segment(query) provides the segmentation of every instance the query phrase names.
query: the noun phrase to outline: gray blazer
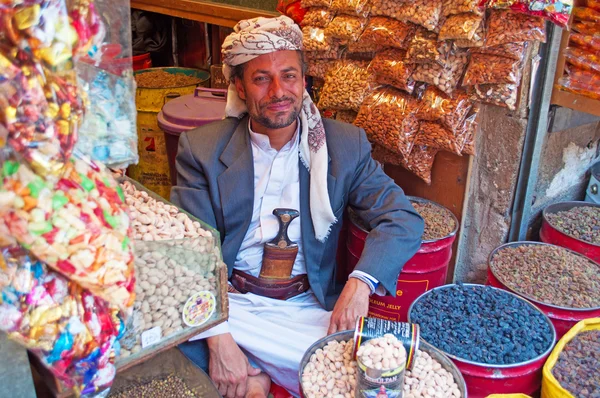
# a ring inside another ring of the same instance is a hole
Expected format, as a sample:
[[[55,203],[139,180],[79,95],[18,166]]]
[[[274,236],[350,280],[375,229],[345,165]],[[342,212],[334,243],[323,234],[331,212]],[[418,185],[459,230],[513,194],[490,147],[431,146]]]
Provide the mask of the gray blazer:
[[[333,211],[338,221],[332,228],[328,239],[323,243],[316,240],[309,209],[309,173],[301,161],[299,166],[301,227],[303,247],[309,281],[313,291],[320,303],[328,310],[332,309],[342,288],[336,282],[336,250],[345,207],[351,206],[372,229],[368,236],[362,256],[355,269],[363,271],[378,279],[391,294],[395,295],[397,279],[402,267],[417,252],[425,224],[402,191],[371,157],[371,147],[363,130],[349,124],[323,119],[329,155],[328,190]],[[171,191],[171,201],[220,231],[223,257],[231,277],[235,259],[251,221],[254,196],[253,158],[247,116],[241,119],[230,118],[181,134],[176,162],[179,183]]]

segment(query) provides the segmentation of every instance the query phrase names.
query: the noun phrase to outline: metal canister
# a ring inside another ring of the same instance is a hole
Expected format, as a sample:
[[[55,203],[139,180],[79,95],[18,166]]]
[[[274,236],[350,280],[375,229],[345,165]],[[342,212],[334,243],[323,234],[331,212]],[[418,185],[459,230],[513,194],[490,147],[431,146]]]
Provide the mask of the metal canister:
[[[406,368],[405,363],[401,364],[398,368],[393,369],[379,370],[365,366],[360,359],[357,359],[358,370],[357,375],[357,383],[355,393],[355,397],[373,398],[374,397],[392,397],[402,398],[405,372]]]

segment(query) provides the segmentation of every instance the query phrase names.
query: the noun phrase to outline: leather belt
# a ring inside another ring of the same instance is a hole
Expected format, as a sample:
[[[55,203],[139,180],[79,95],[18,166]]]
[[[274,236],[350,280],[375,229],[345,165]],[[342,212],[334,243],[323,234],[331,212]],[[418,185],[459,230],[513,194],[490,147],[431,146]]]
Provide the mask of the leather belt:
[[[288,280],[282,281],[258,278],[238,270],[233,270],[231,279],[231,283],[235,289],[244,294],[248,292],[262,296],[282,300],[286,300],[305,292],[310,288],[308,278],[306,274],[299,275]]]

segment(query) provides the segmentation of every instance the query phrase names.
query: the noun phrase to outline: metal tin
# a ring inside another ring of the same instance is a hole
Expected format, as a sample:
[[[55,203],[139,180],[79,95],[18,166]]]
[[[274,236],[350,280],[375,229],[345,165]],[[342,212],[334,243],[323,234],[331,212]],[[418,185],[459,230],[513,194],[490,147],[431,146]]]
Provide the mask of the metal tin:
[[[467,387],[463,376],[458,368],[444,353],[422,339],[421,338],[419,350],[426,352],[442,366],[446,370],[451,373],[460,391],[462,398],[468,398]],[[349,341],[353,339],[354,333],[353,329],[347,331],[343,331],[332,334],[314,343],[305,353],[301,361],[299,370],[300,392],[300,396],[304,398],[306,397],[301,384],[303,370],[310,360],[311,355],[315,353],[317,349],[325,347],[329,341],[333,340],[340,341]]]
[[[549,318],[536,306],[512,292],[492,287],[492,288],[514,296],[523,301],[533,308],[542,313],[553,333],[552,343],[545,352],[530,360],[514,364],[504,365],[486,364],[460,358],[441,350],[445,355],[451,359],[463,375],[470,396],[478,398],[494,394],[524,393],[530,395],[538,391],[541,385],[542,369],[556,342],[556,333],[553,325]],[[408,317],[410,322],[412,309],[420,300],[432,291],[447,289],[456,285],[452,284],[435,288],[419,297],[410,307]],[[483,286],[475,284],[463,284],[463,286]],[[426,341],[422,336],[422,341]]]
[[[524,245],[536,245],[555,246],[551,244],[538,242],[523,241],[521,242],[515,242],[504,244],[493,250],[488,259],[488,285],[508,291],[526,299],[533,303],[547,315],[552,322],[556,330],[558,340],[577,323],[581,320],[600,316],[600,306],[592,308],[586,309],[571,308],[559,306],[543,302],[514,290],[510,288],[499,278],[495,274],[491,266],[493,257],[501,250],[508,247],[516,247]],[[570,249],[565,248],[575,255],[582,256],[582,255]],[[600,273],[600,264],[598,266]]]
[[[406,322],[409,305],[427,290],[446,284],[448,266],[452,256],[452,246],[455,240],[459,225],[458,219],[448,210],[455,222],[455,229],[447,236],[440,239],[423,241],[419,250],[404,266],[397,282],[397,297],[387,296],[374,296],[370,297],[369,316],[395,321]],[[351,214],[349,218],[349,231],[347,239],[347,258],[348,274],[354,269],[362,253],[368,233],[367,229],[359,224],[359,220]],[[438,203],[418,197],[407,196],[412,202],[429,203],[445,208]]]
[[[600,208],[600,204],[576,201],[570,201],[568,202],[561,202],[550,205],[545,208],[542,213],[543,218],[540,233],[540,237],[543,242],[560,246],[574,251],[580,253],[598,263],[600,263],[600,245],[591,243],[571,236],[556,228],[549,223],[547,215],[563,211],[567,211],[577,207],[591,207]]]

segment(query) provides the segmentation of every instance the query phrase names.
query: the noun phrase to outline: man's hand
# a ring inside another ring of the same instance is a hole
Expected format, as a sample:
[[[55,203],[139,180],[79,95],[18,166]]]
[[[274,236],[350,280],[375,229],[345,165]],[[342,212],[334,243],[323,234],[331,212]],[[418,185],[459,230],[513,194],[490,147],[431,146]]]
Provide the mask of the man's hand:
[[[359,316],[366,316],[368,312],[369,302],[369,297],[371,293],[370,287],[364,282],[355,278],[350,278],[347,282],[334,308],[331,318],[328,334],[350,329],[354,329],[356,320]]]
[[[228,333],[212,337],[206,339],[209,349],[209,373],[211,378],[215,383],[221,395],[227,398],[243,398],[246,393],[248,376],[255,376],[261,373],[260,369],[254,368],[250,365],[247,358],[233,339],[232,334]]]

